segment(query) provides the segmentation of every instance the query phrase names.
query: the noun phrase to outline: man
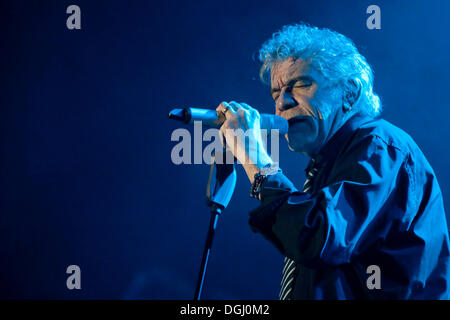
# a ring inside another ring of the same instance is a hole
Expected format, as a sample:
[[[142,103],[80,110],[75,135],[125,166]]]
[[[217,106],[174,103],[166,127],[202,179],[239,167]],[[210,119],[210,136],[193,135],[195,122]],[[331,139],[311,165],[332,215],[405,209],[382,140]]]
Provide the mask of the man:
[[[251,194],[262,202],[260,206],[251,212],[249,222],[252,229],[267,238],[286,257],[282,277],[280,299],[449,299],[450,262],[449,257],[449,238],[441,191],[432,168],[419,148],[409,135],[386,121],[377,118],[381,108],[379,98],[373,91],[373,78],[370,66],[348,38],[330,30],[301,25],[293,25],[284,27],[263,45],[259,55],[262,61],[261,76],[264,80],[270,74],[271,93],[275,103],[275,113],[289,121],[289,130],[286,136],[290,149],[311,157],[304,187],[298,191],[272,160],[263,147],[260,131],[259,112],[244,103],[222,102],[217,109],[227,118],[220,130],[225,142],[243,165],[252,185]],[[237,129],[254,129],[247,143],[242,135],[236,134]]]

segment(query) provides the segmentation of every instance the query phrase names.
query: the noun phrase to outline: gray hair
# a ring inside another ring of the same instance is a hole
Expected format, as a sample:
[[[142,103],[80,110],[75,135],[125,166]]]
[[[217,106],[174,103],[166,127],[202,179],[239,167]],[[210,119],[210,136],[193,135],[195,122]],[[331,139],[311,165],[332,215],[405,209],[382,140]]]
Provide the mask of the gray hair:
[[[266,83],[270,83],[270,73],[274,64],[291,57],[296,59],[309,60],[312,67],[319,71],[328,80],[330,85],[335,85],[344,96],[355,94],[355,88],[360,89],[360,96],[357,104],[353,105],[354,112],[374,117],[381,112],[381,105],[380,98],[373,91],[373,73],[371,68],[364,57],[360,54],[352,41],[344,35],[325,28],[321,29],[303,24],[286,25],[279,31],[273,34],[272,38],[265,42],[259,52],[259,58],[263,64],[260,70],[261,80]]]

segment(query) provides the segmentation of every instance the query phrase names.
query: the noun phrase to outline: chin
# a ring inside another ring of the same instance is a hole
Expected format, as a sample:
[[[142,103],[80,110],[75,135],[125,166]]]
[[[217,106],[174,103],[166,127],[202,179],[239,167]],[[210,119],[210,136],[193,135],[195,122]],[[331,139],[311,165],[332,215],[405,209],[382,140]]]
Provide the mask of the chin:
[[[299,139],[291,138],[291,140],[290,141],[288,135],[286,135],[286,141],[287,139],[289,149],[292,151],[306,155],[308,155],[310,154],[312,149],[313,149],[313,144],[311,143],[305,143],[305,141],[299,141]]]
[[[305,146],[301,144],[295,143],[295,141],[289,141],[288,139],[288,146],[290,150],[299,153],[305,153],[306,151],[306,146]]]
[[[299,153],[306,155],[310,155],[317,146],[318,140],[318,128],[314,122],[308,122],[309,126],[305,127],[303,123],[297,125],[289,128],[288,132],[285,136],[290,150]]]

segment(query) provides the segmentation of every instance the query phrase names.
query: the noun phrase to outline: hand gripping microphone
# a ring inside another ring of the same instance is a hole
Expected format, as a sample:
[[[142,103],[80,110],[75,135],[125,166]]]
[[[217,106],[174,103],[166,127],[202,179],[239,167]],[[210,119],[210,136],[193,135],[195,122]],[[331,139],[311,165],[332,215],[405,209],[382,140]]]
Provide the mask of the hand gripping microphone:
[[[202,121],[202,124],[214,128],[220,128],[223,122],[223,118],[219,117],[215,110],[194,108],[186,108],[182,109],[174,109],[168,113],[169,118],[175,120],[180,121],[187,124],[192,124],[196,121]],[[261,129],[266,129],[269,135],[272,129],[279,130],[279,134],[282,135],[286,134],[288,131],[288,121],[280,116],[275,115],[271,114],[260,114],[260,125]]]

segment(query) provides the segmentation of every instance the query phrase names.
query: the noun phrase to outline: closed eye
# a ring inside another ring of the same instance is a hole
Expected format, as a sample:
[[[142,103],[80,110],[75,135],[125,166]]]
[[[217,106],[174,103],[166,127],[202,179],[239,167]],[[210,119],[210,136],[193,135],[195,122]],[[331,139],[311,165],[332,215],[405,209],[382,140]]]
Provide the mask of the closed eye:
[[[286,91],[290,92],[294,88],[307,88],[311,86],[313,82],[312,78],[308,76],[301,76],[301,77],[294,79],[291,80],[287,83],[286,88],[287,86]],[[277,88],[272,88],[271,91],[272,98],[276,101],[279,97],[281,89]]]
[[[294,84],[293,88],[299,88],[308,87],[312,85],[312,82],[310,81],[298,81]]]

